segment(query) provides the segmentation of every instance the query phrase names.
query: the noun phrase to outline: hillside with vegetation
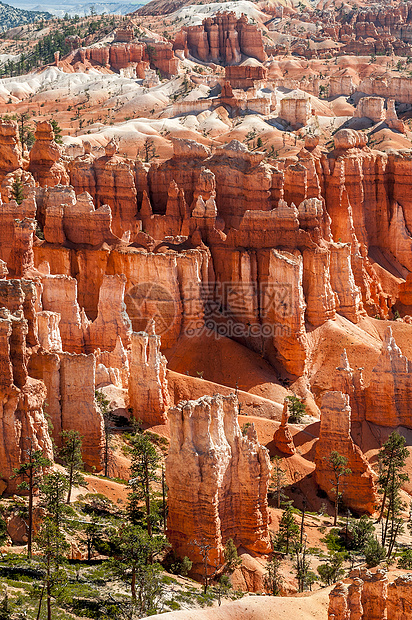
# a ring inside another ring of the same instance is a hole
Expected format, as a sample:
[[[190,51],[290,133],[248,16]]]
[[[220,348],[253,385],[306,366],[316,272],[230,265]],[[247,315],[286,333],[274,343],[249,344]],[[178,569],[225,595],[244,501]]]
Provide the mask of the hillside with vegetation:
[[[0,31],[4,32],[11,28],[13,28],[25,24],[30,24],[40,20],[47,20],[52,18],[51,14],[47,12],[31,11],[19,9],[1,2],[0,3]]]

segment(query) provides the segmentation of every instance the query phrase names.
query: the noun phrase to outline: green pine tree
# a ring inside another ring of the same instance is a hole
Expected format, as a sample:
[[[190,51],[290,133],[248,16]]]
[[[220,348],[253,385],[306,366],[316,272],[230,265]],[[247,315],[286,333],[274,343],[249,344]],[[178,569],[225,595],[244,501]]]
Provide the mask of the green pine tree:
[[[24,198],[23,191],[23,184],[20,178],[16,175],[13,182],[12,187],[12,195],[14,200],[20,205],[22,202]]]
[[[82,445],[82,439],[78,431],[70,430],[61,432],[61,434],[63,441],[63,445],[59,452],[59,455],[67,471],[68,491],[66,503],[70,503],[72,487],[86,486],[85,479],[81,472],[84,468],[81,451]]]
[[[63,144],[62,136],[62,132],[61,128],[58,123],[54,118],[50,122],[52,126],[54,134],[54,141],[58,144]]]

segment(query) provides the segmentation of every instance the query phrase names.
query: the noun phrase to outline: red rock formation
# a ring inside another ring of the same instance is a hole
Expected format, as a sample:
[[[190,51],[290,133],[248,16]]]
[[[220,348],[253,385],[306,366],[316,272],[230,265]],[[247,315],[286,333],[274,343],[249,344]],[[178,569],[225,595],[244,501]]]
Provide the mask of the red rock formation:
[[[348,459],[348,467],[352,472],[342,480],[343,487],[342,492],[345,505],[359,512],[373,513],[377,498],[373,472],[358,446],[353,443],[350,433],[351,427],[351,410],[349,404],[349,397],[341,392],[328,392],[323,395],[321,405],[321,421],[319,439],[316,445],[316,453],[315,462],[316,466],[315,475],[317,484],[333,498],[333,478],[331,470],[326,461],[333,449]]]
[[[318,246],[315,250],[304,249],[303,258],[303,289],[307,306],[306,311],[306,319],[314,326],[320,325],[330,319],[334,319],[336,315],[336,295],[332,289],[331,278],[331,252]]]
[[[336,369],[336,373],[333,377],[333,390],[341,392],[349,396],[349,402],[351,409],[351,422],[353,431],[353,424],[361,422],[365,419],[364,386],[362,368],[355,370],[350,367],[349,362],[345,348],[341,356],[340,364]]]
[[[273,336],[273,345],[278,359],[291,374],[295,374],[299,376],[304,373],[306,356],[305,351],[306,344],[305,317],[305,304],[302,285],[303,269],[303,261],[301,256],[297,256],[276,250],[261,253],[259,269],[261,276],[262,293],[261,316],[265,322],[274,327]]]
[[[33,237],[36,230],[36,221],[32,219],[26,218],[23,221],[15,220],[14,227],[13,252],[11,253],[8,265],[9,267],[10,273],[16,277],[26,277],[34,268]]]
[[[179,61],[173,51],[173,46],[171,42],[157,41],[153,41],[145,47],[145,59],[150,61],[150,64],[157,68],[161,73],[167,77],[170,77],[178,73]]]
[[[402,354],[393,337],[391,328],[387,326],[379,359],[373,371],[369,385],[365,390],[365,417],[370,422],[389,427],[404,426],[411,427],[412,423],[412,363]]]
[[[270,549],[268,533],[267,492],[270,473],[270,463],[267,450],[258,444],[253,424],[249,429],[247,436],[243,436],[237,420],[237,400],[234,395],[226,396],[217,395],[213,397],[206,396],[196,401],[183,402],[169,411],[171,431],[171,442],[166,464],[166,480],[168,487],[168,537],[176,554],[182,558],[185,554],[193,560],[195,572],[202,573],[202,560],[199,549],[193,542],[211,544],[208,560],[208,570],[223,562],[223,549],[228,538],[232,538],[236,545],[258,553],[267,553]]]
[[[350,620],[362,620],[363,616],[362,596],[362,592],[363,582],[360,578],[356,577],[352,577],[351,583],[348,588],[348,605],[350,612]]]
[[[261,83],[266,81],[268,77],[268,69],[257,62],[256,66],[248,64],[225,66],[225,79],[230,82],[231,87],[236,89],[240,88],[242,89],[255,88]]]
[[[350,620],[350,611],[348,605],[348,589],[346,585],[342,582],[338,582],[329,595],[328,620]]]
[[[388,586],[388,579],[384,570],[378,569],[373,573],[364,568],[351,570],[349,587],[340,581],[330,593],[329,600],[328,620],[378,620],[402,618],[406,619],[408,615],[402,615],[402,609],[410,597],[410,580],[400,577]],[[399,616],[391,613],[394,608],[393,604],[397,599]],[[390,601],[388,596],[389,592],[392,600]]]
[[[90,324],[85,335],[86,348],[87,352],[93,352],[97,349],[108,351],[113,351],[119,338],[126,347],[130,346],[132,329],[131,323],[126,311],[126,307],[124,301],[126,278],[123,274],[118,275],[105,275],[99,292],[98,314],[96,320]]]
[[[165,423],[167,419],[167,411],[170,405],[170,398],[167,385],[166,372],[167,359],[160,353],[160,337],[155,334],[155,326],[153,321],[146,332],[131,333],[129,392],[130,407],[136,420],[141,420],[145,425],[152,426]]]
[[[70,177],[70,182],[74,189],[76,194],[80,194],[83,192],[88,192],[95,200],[96,194],[96,178],[93,164],[96,157],[91,152],[91,146],[89,141],[83,142],[84,150],[84,154],[77,157],[73,160],[69,162],[68,169]]]
[[[369,118],[375,123],[382,122],[385,118],[384,99],[380,97],[362,97],[359,101],[356,110],[356,116],[360,118],[365,117]]]
[[[137,212],[136,191],[133,172],[123,158],[116,155],[117,150],[117,146],[113,141],[108,143],[105,149],[105,156],[95,160],[93,165],[95,173],[96,183],[96,206],[109,205],[113,214],[112,226],[114,234],[121,237],[125,231],[137,232],[137,227],[136,216]],[[76,192],[79,192],[80,188],[75,186]]]
[[[82,353],[84,349],[84,334],[86,326],[84,317],[81,314],[79,306],[77,302],[77,283],[75,279],[64,275],[47,275],[42,278],[43,289],[42,302],[45,310],[61,314],[61,318],[59,327],[64,351],[76,353]]]
[[[0,161],[0,184],[2,183],[4,178],[8,173],[13,172],[22,167],[23,162],[21,146],[18,137],[18,131],[17,122],[12,120],[6,121],[2,119],[0,122],[0,147],[2,155]]]
[[[262,34],[255,25],[248,24],[247,17],[243,15],[238,19],[233,12],[217,13],[214,17],[204,19],[202,25],[184,27],[176,37],[174,44],[174,49],[183,49],[188,54],[205,62],[212,62],[224,64],[237,64],[241,59],[242,55],[254,58],[263,63],[267,58],[264,48]]]
[[[24,312],[27,295],[35,295],[34,285],[20,280],[0,280],[0,425],[2,429],[0,444],[1,475],[8,492],[15,492],[18,480],[10,478],[14,469],[26,460],[26,451],[30,446],[35,450],[42,450],[44,455],[52,460],[53,452],[46,419],[43,410],[46,397],[46,389],[44,383],[28,376],[27,366],[31,352],[30,334],[34,327],[29,315]]]
[[[30,159],[29,170],[33,175],[35,179],[42,187],[47,186],[52,187],[59,184],[67,185],[70,181],[64,166],[60,161],[61,155],[60,147],[54,141],[54,134],[51,123],[45,121],[41,121],[36,125],[35,138],[36,140],[30,152]]]
[[[120,243],[119,238],[114,235],[111,228],[112,224],[112,213],[109,205],[104,205],[95,210],[91,196],[86,192],[76,196],[73,202],[66,204],[62,201],[60,205],[46,206],[45,211],[44,238],[51,243],[59,242],[63,244],[66,240],[74,244],[96,246],[101,246],[104,242],[113,244]],[[50,203],[50,193],[47,197]]]
[[[299,97],[285,97],[280,100],[280,110],[279,114],[280,118],[288,122],[292,127],[296,128],[300,126],[306,126],[311,115],[311,106],[309,98],[303,94]]]
[[[275,432],[273,438],[275,445],[283,454],[290,455],[294,454],[296,451],[293,440],[293,437],[288,426],[288,420],[289,416],[288,407],[288,403],[285,399],[283,409],[281,423],[279,427]]]
[[[103,419],[96,406],[95,399],[95,379],[96,359],[94,354],[86,355],[79,355],[67,353],[61,353],[60,358],[61,421],[62,430],[77,430],[82,437],[82,458],[86,465],[100,470],[103,464],[103,456],[102,452],[104,441],[104,434]]]
[[[408,574],[409,575],[402,575],[396,578],[395,581],[388,585],[387,614],[388,619],[395,620],[408,620],[412,615],[412,575]]]
[[[386,571],[378,569],[373,573],[364,568],[352,570],[350,574],[350,581],[347,586],[340,581],[330,593],[329,600],[328,620],[383,620],[387,618],[391,620],[408,620],[412,612],[412,580],[411,575],[402,575],[396,578],[393,582],[389,583]]]

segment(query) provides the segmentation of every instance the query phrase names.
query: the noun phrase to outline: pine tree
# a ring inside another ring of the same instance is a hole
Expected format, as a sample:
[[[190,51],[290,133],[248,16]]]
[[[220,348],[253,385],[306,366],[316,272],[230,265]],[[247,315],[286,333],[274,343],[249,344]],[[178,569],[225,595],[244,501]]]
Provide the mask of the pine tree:
[[[380,509],[379,522],[384,516],[385,518],[382,524],[381,541],[383,547],[387,544],[387,558],[391,557],[397,537],[403,533],[403,525],[402,512],[406,507],[401,498],[400,490],[403,484],[409,480],[409,476],[402,471],[406,464],[406,459],[408,455],[405,438],[401,436],[398,432],[394,431],[382,447],[378,454],[378,466],[379,470],[378,487],[379,493],[383,496]]]
[[[113,429],[113,414],[109,402],[100,390],[95,390],[95,397],[96,405],[103,419],[104,433],[104,445],[103,452],[104,474],[107,478],[109,471],[109,466],[112,459],[112,452],[111,448]]]
[[[132,490],[128,497],[129,503],[128,507],[132,520],[135,520],[139,510],[139,503],[143,500],[145,505],[147,532],[152,537],[152,483],[160,481],[157,472],[160,461],[160,457],[155,447],[146,434],[138,431],[132,436],[130,452],[131,461],[129,486]]]
[[[33,505],[34,493],[39,487],[41,481],[43,469],[51,465],[50,460],[46,458],[41,450],[34,450],[30,439],[29,444],[29,448],[25,451],[27,455],[28,460],[19,467],[14,469],[13,478],[23,478],[22,482],[18,485],[18,489],[27,490],[29,503],[28,508],[28,547],[27,551],[28,559],[32,557],[33,514]]]
[[[61,128],[58,123],[54,118],[50,122],[52,126],[54,134],[54,141],[58,144],[63,144],[62,136],[62,132]]]
[[[12,195],[14,200],[20,205],[22,202],[24,198],[23,191],[23,184],[20,178],[16,175],[14,178],[12,185]]]
[[[351,470],[346,467],[348,459],[334,450],[331,453],[329,457],[324,457],[324,459],[330,469],[332,470],[334,486],[332,489],[335,494],[335,501],[334,524],[336,526],[339,512],[339,506],[342,496],[340,488],[342,483],[341,478],[350,474]]]
[[[381,520],[385,509],[388,492],[392,481],[396,481],[401,469],[405,467],[406,459],[408,455],[408,451],[405,446],[406,442],[404,437],[400,435],[397,431],[393,431],[382,447],[378,454],[379,480],[378,478],[379,491],[383,496],[379,518]]]
[[[29,148],[31,147],[34,141],[34,135],[31,127],[28,123],[30,116],[29,112],[23,112],[25,113],[20,113],[15,116],[15,118],[17,121],[19,129],[19,136],[21,144],[25,145]]]
[[[306,407],[302,400],[295,396],[296,395],[292,395],[285,398],[288,404],[288,408],[290,415],[288,420],[292,423],[301,423],[303,418],[306,413]]]
[[[284,581],[280,573],[281,559],[274,555],[271,560],[266,564],[266,571],[264,575],[264,584],[267,591],[273,596],[277,596],[279,595]]]
[[[330,553],[326,563],[322,564],[318,566],[317,570],[323,583],[328,586],[336,582],[343,576],[344,572],[343,567],[342,569],[344,558],[344,553],[337,552]]]
[[[279,525],[279,529],[276,538],[276,547],[280,550],[284,550],[287,555],[292,544],[292,543],[297,542],[299,534],[299,527],[295,520],[291,504],[289,503],[283,512]]]
[[[63,445],[59,452],[59,455],[67,471],[68,483],[68,491],[66,503],[70,503],[72,487],[86,486],[85,479],[81,472],[84,467],[81,451],[82,445],[82,439],[78,431],[70,430],[68,431],[64,431],[60,434],[63,440]]]
[[[92,550],[95,545],[98,538],[99,533],[100,529],[98,525],[98,519],[97,515],[93,514],[91,516],[91,522],[87,523],[84,531],[86,536],[87,554],[87,560],[89,561],[91,560]]]
[[[47,610],[47,620],[52,620],[51,606],[53,586],[59,582],[60,572],[60,567],[65,560],[65,554],[69,548],[64,536],[60,530],[56,525],[56,521],[51,516],[47,516],[42,522],[39,533],[36,537],[36,544],[41,552],[40,559],[45,566],[46,574],[43,591],[40,598],[38,612],[38,617],[40,617],[44,588],[46,590]]]
[[[113,572],[126,583],[130,585],[132,599],[137,608],[139,617],[151,615],[156,611],[157,601],[163,589],[163,585],[160,576],[162,567],[157,563],[153,563],[153,557],[162,550],[167,541],[162,537],[152,537],[139,526],[128,524],[120,527],[112,538],[112,543],[116,550],[111,564]]]
[[[42,481],[39,485],[40,495],[40,504],[46,511],[48,516],[52,519],[55,524],[56,528],[59,532],[62,530],[66,515],[69,509],[65,502],[67,496],[68,486],[68,481],[66,477],[59,472],[54,472],[45,475]]]
[[[232,538],[229,538],[226,543],[224,552],[224,556],[227,569],[232,572],[243,562],[238,556],[237,548]]]
[[[286,497],[283,492],[283,490],[287,483],[286,474],[285,470],[281,466],[282,457],[275,456],[272,462],[273,467],[272,470],[271,482],[269,488],[270,492],[275,495],[276,501],[276,507],[279,508],[281,507],[281,501]]]

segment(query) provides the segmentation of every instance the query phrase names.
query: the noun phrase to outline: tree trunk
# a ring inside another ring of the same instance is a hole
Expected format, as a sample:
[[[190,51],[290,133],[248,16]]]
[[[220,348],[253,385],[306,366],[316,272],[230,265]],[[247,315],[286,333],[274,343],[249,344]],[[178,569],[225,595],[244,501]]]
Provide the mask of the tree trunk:
[[[391,467],[393,456],[393,450],[392,448],[390,462],[388,466],[388,470],[386,479],[386,483],[384,485],[384,492],[381,509],[378,519],[378,524],[382,519],[384,510],[387,497],[387,488],[389,483],[389,479],[391,474]]]
[[[167,526],[166,523],[166,498],[165,479],[165,475],[164,468],[162,465],[162,490],[163,510],[163,521],[164,533],[166,533]]]
[[[146,504],[147,526],[147,530],[150,537],[152,537],[152,527],[150,517],[150,495],[149,478],[148,463],[146,458],[145,465],[145,500]]]
[[[339,507],[339,487],[340,485],[339,480],[338,478],[336,485],[336,498],[335,505],[334,520],[334,524],[332,525],[336,526],[337,524],[338,515]]]
[[[40,616],[42,603],[44,592],[46,585],[46,581],[45,581],[42,589],[40,597],[39,602],[38,610],[36,620],[39,620]]]
[[[131,590],[132,598],[135,603],[136,599],[136,571],[135,567],[133,567],[132,572],[131,586]]]
[[[208,583],[207,572],[207,554],[205,555],[204,564],[204,594],[208,593],[207,592]]]
[[[33,517],[33,467],[30,467],[29,472],[29,495],[28,518],[28,542],[27,555],[30,560],[32,556],[32,539]]]
[[[300,544],[302,547],[303,541],[304,523],[305,514],[305,510],[306,504],[307,503],[303,502],[302,507],[302,518],[301,523],[300,540]]]
[[[47,577],[46,575],[47,583],[47,620],[51,620],[52,616],[51,615],[51,586],[50,565],[50,559],[48,559],[47,572]]]
[[[73,481],[73,463],[71,463],[70,469],[69,480],[69,484],[68,493],[67,497],[66,504],[70,504],[71,497],[71,493]]]

